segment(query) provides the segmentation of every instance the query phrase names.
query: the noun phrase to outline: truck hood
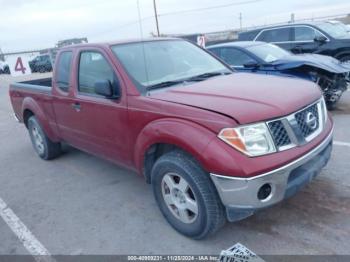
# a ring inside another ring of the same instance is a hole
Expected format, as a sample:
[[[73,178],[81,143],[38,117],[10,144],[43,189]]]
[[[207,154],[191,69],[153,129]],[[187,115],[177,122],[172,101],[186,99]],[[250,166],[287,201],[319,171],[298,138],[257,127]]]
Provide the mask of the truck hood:
[[[236,120],[240,124],[246,124],[275,118],[287,115],[300,109],[322,97],[318,87],[313,82],[292,78],[245,73],[234,73],[229,75],[216,77],[200,82],[151,91],[150,98],[181,104],[215,112],[228,116]]]
[[[305,65],[314,67],[318,68],[334,73],[345,73],[350,71],[350,64],[341,63],[340,61],[332,57],[323,55],[315,54],[300,54],[294,55],[287,56],[282,59],[277,60],[270,64],[278,70],[283,70],[295,68],[300,67]]]

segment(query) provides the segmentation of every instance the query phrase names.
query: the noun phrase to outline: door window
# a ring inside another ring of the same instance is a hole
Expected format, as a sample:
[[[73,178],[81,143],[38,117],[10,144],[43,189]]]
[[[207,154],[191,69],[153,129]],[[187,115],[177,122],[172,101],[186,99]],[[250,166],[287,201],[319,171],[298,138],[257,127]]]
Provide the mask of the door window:
[[[71,66],[72,56],[72,51],[62,52],[59,58],[57,72],[57,78],[56,82],[59,89],[63,91],[68,92],[70,79]]]
[[[286,27],[284,28],[272,29],[266,30],[261,33],[256,40],[260,41],[269,42],[284,42],[292,40],[290,38],[291,27]]]
[[[233,48],[222,48],[221,51],[220,57],[227,63],[232,66],[242,66],[250,62],[255,62],[250,56],[240,50]]]
[[[294,28],[295,36],[295,41],[313,41],[317,35],[318,36],[319,36],[319,32],[314,29],[310,27],[303,26],[299,26]]]
[[[116,80],[115,75],[113,70],[108,62],[102,54],[98,52],[92,51],[83,51],[80,56],[79,68],[78,85],[78,90],[82,93],[96,95],[94,86],[96,82],[108,80],[113,87]]]

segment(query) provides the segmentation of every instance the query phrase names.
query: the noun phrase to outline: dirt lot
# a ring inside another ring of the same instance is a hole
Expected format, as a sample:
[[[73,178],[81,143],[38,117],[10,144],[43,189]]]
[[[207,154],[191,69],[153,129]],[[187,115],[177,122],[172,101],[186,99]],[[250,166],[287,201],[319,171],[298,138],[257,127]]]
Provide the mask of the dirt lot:
[[[335,122],[335,143],[332,159],[319,177],[294,197],[274,207],[264,210],[241,222],[228,224],[214,236],[201,241],[194,241],[180,235],[169,226],[158,209],[149,186],[136,174],[105,161],[71,148],[59,159],[48,162],[43,161],[35,155],[25,128],[14,120],[8,96],[8,84],[14,80],[7,76],[0,76],[0,196],[33,234],[51,254],[219,254],[221,250],[239,242],[259,254],[350,254],[350,92],[346,92],[337,110],[332,112]],[[0,254],[28,254],[22,243],[0,217]]]

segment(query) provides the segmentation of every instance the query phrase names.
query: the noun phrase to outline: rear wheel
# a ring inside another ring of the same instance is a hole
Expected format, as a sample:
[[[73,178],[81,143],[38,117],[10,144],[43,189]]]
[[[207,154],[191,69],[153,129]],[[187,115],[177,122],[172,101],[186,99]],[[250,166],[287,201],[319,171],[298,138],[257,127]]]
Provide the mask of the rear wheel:
[[[45,133],[37,120],[35,116],[31,116],[28,120],[28,129],[33,146],[38,155],[43,159],[46,160],[54,159],[55,158],[61,154],[61,145],[60,143],[56,143],[50,140]]]
[[[163,215],[171,225],[174,228],[179,232],[191,238],[200,239],[218,230],[226,222],[224,208],[219,198],[215,188],[207,173],[196,163],[196,161],[186,154],[180,151],[172,151],[160,157],[156,162],[152,170],[152,185],[155,198]]]

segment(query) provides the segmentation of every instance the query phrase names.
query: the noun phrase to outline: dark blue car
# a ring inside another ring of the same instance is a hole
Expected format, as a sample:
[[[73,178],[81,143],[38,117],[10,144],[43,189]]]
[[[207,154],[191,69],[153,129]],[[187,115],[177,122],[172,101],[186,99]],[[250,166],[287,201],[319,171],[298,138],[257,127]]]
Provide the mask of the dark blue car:
[[[243,41],[241,42],[232,42],[210,46],[208,49],[222,60],[238,71],[265,74],[271,74],[290,77],[296,77],[315,82],[321,87],[327,104],[330,109],[334,107],[347,87],[349,80],[350,63],[342,63],[338,60],[328,56],[313,54],[301,54],[295,55],[275,45],[263,42]]]

